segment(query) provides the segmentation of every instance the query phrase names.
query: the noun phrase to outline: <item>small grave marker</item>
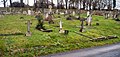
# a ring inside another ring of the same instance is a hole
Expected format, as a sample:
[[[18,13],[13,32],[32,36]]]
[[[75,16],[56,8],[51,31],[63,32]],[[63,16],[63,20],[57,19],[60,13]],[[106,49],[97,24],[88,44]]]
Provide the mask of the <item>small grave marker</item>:
[[[26,24],[27,24],[27,31],[25,35],[26,36],[31,36],[32,34],[30,31],[30,25],[32,24],[30,20],[28,20]]]
[[[75,11],[73,11],[73,16],[75,16]]]
[[[87,11],[87,16],[91,15],[90,14],[90,11]]]

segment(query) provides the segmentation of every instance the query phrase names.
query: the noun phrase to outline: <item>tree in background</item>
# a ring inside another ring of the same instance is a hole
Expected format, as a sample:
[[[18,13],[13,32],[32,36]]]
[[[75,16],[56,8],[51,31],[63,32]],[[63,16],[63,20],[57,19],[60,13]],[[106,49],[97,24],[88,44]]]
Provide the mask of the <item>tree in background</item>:
[[[10,0],[10,6],[12,6],[12,0]]]
[[[6,2],[9,0],[4,0],[0,1],[3,2],[4,7],[6,7]]]
[[[116,6],[116,0],[113,0],[113,8],[117,7]]]

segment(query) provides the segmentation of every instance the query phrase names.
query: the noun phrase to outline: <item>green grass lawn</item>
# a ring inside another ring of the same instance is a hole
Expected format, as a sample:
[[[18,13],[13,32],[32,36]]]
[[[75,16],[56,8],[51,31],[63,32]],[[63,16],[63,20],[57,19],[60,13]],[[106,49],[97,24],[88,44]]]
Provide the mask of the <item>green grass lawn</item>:
[[[39,31],[35,29],[35,28],[37,24],[37,20],[32,20],[32,24],[30,29],[32,33],[32,35],[31,37],[27,37],[23,35],[26,33],[27,27],[25,23],[26,23],[26,19],[27,20],[35,19],[34,16],[20,15],[7,15],[3,17],[5,18],[0,18],[0,35],[1,33],[0,40],[0,56],[11,57],[29,57],[45,55],[50,54],[56,53],[69,51],[74,50],[85,48],[91,47],[104,45],[107,44],[111,44],[115,43],[120,42],[120,38],[108,40],[96,42],[94,42],[88,41],[91,39],[87,37],[84,37],[87,36],[92,37],[90,38],[95,38],[103,36],[114,35],[120,36],[120,22],[117,22],[111,19],[104,19],[104,17],[100,16],[93,16],[92,26],[85,26],[84,32],[82,33],[81,33],[79,32],[79,28],[76,26],[80,26],[80,21],[78,20],[67,21],[64,16],[61,16],[63,23],[63,28],[70,31],[68,35],[59,34],[59,27],[55,27],[58,26],[59,26],[59,19],[55,18],[53,19],[57,19],[53,22],[55,22],[55,24],[51,24],[49,25],[46,21],[44,24],[45,28],[54,30],[52,31],[54,32],[48,33]],[[98,26],[96,26],[96,22],[98,22],[101,24]],[[85,17],[85,14],[80,15],[83,17]],[[20,17],[24,17],[24,19],[20,19]],[[76,31],[77,33],[75,33]],[[79,34],[77,34],[78,32]]]

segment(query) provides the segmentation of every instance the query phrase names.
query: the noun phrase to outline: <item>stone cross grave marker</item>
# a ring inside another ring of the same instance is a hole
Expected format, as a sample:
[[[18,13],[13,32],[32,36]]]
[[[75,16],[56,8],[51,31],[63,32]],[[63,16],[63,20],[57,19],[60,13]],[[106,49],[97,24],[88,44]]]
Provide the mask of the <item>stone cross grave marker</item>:
[[[85,18],[81,18],[83,19],[80,19],[81,23],[81,26],[79,31],[82,32],[83,32],[84,24]]]
[[[26,36],[31,36],[32,34],[30,31],[30,25],[32,24],[30,20],[28,20],[26,24],[27,24],[27,31],[25,35]]]

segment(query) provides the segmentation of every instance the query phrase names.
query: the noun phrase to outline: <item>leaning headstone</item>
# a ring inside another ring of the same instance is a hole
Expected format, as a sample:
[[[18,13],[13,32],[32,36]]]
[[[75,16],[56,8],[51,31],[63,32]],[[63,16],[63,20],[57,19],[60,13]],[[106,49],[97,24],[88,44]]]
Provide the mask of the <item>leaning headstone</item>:
[[[32,34],[30,31],[30,25],[32,24],[30,20],[28,20],[26,24],[27,24],[27,31],[25,35],[26,36],[31,36]]]

